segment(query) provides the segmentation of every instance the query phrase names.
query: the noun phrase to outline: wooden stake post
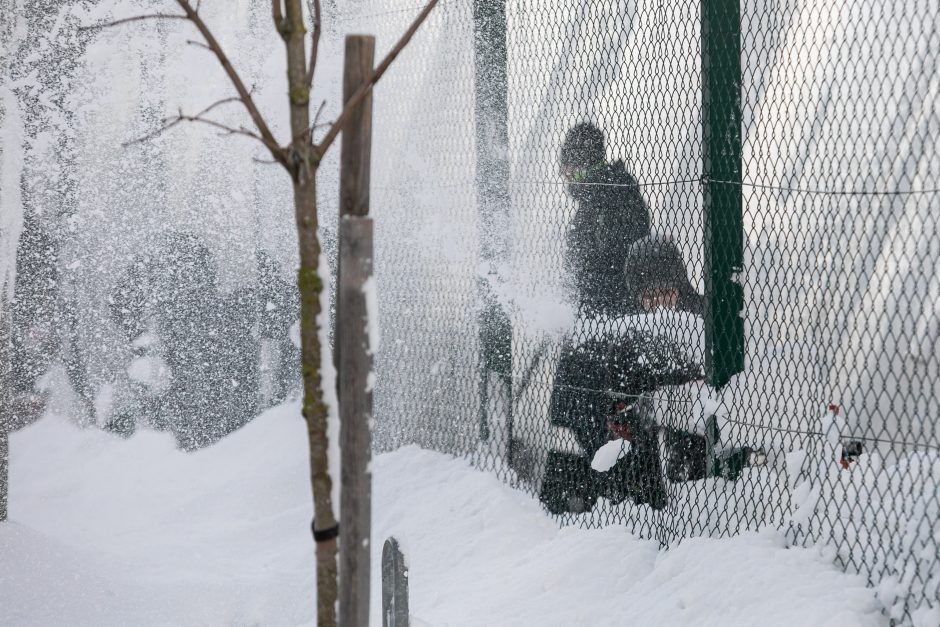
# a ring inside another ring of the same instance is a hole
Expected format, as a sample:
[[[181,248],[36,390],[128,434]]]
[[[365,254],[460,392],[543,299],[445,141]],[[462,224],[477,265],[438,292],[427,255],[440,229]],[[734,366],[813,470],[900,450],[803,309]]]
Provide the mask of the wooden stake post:
[[[374,348],[369,345],[368,325],[377,323],[370,319],[366,290],[371,289],[373,246],[373,221],[368,217],[371,152],[372,98],[371,93],[356,110],[343,132],[340,177],[339,272],[337,299],[336,332],[341,458],[341,517],[339,576],[339,624],[350,627],[368,627],[370,591],[371,480],[370,472],[372,403],[371,376]],[[369,36],[348,36],[345,42],[344,102],[348,100],[373,71],[375,39]]]

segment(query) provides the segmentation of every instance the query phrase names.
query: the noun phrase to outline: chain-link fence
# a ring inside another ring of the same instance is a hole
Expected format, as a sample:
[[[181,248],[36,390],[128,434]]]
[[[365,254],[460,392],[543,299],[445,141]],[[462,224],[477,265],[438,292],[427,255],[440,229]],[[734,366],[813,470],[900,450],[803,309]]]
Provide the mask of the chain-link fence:
[[[723,536],[770,526],[783,529],[795,544],[823,542],[835,548],[838,563],[867,575],[894,621],[930,625],[940,617],[940,459],[937,427],[940,410],[940,111],[940,4],[923,0],[699,2],[528,0],[444,0],[376,95],[374,206],[383,336],[379,363],[377,440],[383,448],[411,442],[462,455],[537,496],[563,523],[596,526],[615,523],[669,546],[691,535]],[[339,31],[373,32],[386,49],[419,8],[418,3],[360,1],[342,16]]]

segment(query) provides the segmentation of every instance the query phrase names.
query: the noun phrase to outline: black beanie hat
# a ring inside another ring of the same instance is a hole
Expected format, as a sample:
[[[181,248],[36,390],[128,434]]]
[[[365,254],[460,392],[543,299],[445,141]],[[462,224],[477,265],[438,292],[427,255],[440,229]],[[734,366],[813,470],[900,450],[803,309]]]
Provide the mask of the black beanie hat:
[[[566,135],[561,151],[560,160],[563,165],[569,165],[586,168],[599,164],[605,160],[605,140],[603,132],[591,123],[580,123],[571,128]]]

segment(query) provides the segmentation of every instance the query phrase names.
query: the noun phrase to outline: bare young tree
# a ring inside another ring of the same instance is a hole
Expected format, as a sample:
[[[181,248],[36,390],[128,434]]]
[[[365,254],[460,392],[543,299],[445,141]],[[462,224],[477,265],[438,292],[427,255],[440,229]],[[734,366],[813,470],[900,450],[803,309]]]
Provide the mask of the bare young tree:
[[[301,342],[303,386],[303,412],[308,428],[311,478],[314,506],[313,532],[316,545],[318,626],[336,625],[338,525],[331,496],[332,479],[328,473],[327,407],[324,401],[321,377],[321,351],[317,323],[321,310],[320,297],[323,287],[318,268],[321,249],[317,233],[316,175],[322,160],[357,108],[411,39],[439,1],[430,0],[368,79],[344,104],[342,111],[319,142],[315,141],[311,119],[311,90],[317,63],[322,23],[321,0],[309,0],[313,26],[308,59],[303,0],[271,0],[271,13],[274,26],[286,46],[291,140],[282,146],[274,136],[252,96],[210,29],[199,14],[199,1],[175,0],[183,13],[154,13],[129,17],[90,27],[99,28],[146,20],[186,20],[197,28],[203,41],[197,43],[212,52],[224,70],[238,96],[219,101],[194,115],[179,114],[166,120],[161,128],[140,140],[149,139],[184,122],[206,124],[229,134],[248,136],[263,144],[274,162],[281,165],[292,179],[300,264],[298,278],[301,306]],[[240,102],[250,116],[253,128],[227,126],[208,116],[215,107],[231,101]]]

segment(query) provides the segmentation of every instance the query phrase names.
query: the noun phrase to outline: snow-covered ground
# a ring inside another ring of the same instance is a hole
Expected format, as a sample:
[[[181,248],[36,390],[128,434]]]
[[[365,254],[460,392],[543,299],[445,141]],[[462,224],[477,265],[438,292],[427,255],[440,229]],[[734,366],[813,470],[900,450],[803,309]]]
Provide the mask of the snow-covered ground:
[[[313,624],[313,549],[308,530],[311,508],[306,466],[306,433],[296,405],[273,409],[208,450],[179,453],[168,435],[145,431],[126,441],[93,429],[83,431],[52,415],[11,436],[11,520],[0,525],[0,625],[33,626],[199,625],[203,626],[304,625]],[[824,551],[785,547],[781,537],[772,531],[726,539],[694,539],[666,552],[615,527],[596,530],[557,527],[535,501],[458,459],[408,446],[375,459],[374,554],[377,564],[383,540],[393,534],[400,540],[410,565],[411,607],[415,625],[809,625],[844,626],[885,624],[872,592],[861,579],[836,570]],[[379,580],[373,579],[373,623],[378,624]]]

